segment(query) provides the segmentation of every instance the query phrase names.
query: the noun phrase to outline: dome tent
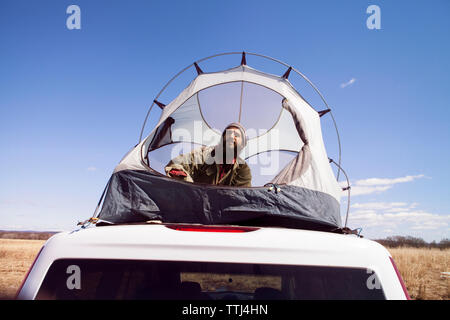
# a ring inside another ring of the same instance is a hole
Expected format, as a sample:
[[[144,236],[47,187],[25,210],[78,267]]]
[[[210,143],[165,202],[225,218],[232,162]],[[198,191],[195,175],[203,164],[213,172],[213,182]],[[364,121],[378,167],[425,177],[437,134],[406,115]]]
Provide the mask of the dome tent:
[[[162,108],[160,119],[150,134],[129,152],[116,167],[105,190],[103,204],[97,218],[103,223],[130,223],[154,220],[170,223],[189,223],[281,226],[319,230],[341,230],[340,203],[341,189],[331,169],[323,141],[320,122],[321,114],[312,108],[290,83],[288,79],[291,68],[282,76],[272,75],[252,68],[246,64],[244,52],[241,65],[218,72],[204,73],[196,62],[197,77],[175,98],[167,106],[155,100],[152,106],[156,104]],[[175,143],[189,143],[205,147],[215,146],[220,140],[221,131],[212,127],[203,112],[204,108],[200,96],[205,90],[227,84],[237,84],[241,86],[239,121],[242,113],[242,93],[244,85],[258,85],[278,94],[280,112],[274,124],[264,133],[249,138],[246,147],[240,152],[240,157],[247,160],[259,154],[276,150],[290,151],[296,156],[264,186],[235,187],[184,182],[166,176],[155,169],[149,157],[149,153]]]

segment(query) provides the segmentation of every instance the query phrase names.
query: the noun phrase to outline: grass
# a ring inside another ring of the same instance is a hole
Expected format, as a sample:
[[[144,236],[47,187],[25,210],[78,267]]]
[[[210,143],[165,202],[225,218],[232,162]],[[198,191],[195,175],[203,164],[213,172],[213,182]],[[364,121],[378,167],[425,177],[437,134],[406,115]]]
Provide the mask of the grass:
[[[416,248],[402,247],[404,248],[392,248],[388,249],[393,257],[400,272],[410,295],[412,299],[423,300],[450,300],[450,289],[449,285],[450,279],[441,277],[441,272],[450,272],[450,249],[442,250],[438,249]]]
[[[29,240],[7,239],[0,239],[0,299],[13,299],[28,270],[45,241],[43,240]]]
[[[437,249],[411,248],[406,247],[404,248],[388,248],[396,263],[412,299],[425,300],[450,300],[450,289],[449,285],[450,279],[441,277],[441,272],[450,272],[450,249],[442,250]],[[35,257],[45,241],[38,240],[0,239],[0,299],[14,299],[15,295]]]

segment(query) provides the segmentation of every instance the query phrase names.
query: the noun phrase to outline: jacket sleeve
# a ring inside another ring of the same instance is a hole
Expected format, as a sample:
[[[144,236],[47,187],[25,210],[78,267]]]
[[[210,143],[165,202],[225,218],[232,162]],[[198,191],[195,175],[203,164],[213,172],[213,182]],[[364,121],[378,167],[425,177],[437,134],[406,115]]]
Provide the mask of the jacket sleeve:
[[[195,156],[194,152],[190,152],[192,153],[184,154],[180,155],[170,161],[165,167],[166,175],[170,177],[169,172],[174,169],[182,171],[188,175],[185,177],[178,177],[176,178],[181,179],[187,182],[193,182],[192,176],[194,176],[197,166],[195,161]]]
[[[244,164],[240,165],[235,177],[234,178],[232,184],[233,186],[242,187],[251,187],[251,181],[252,177],[251,175],[251,171],[249,167],[245,162]]]
[[[192,152],[180,155],[169,162],[164,169],[166,171],[166,175],[170,177],[169,172],[174,169],[180,170],[186,173],[187,177],[178,177],[176,178],[181,179],[187,182],[194,182],[194,179],[191,177],[194,177],[199,169],[199,166],[202,162],[202,154],[201,150],[194,150]]]

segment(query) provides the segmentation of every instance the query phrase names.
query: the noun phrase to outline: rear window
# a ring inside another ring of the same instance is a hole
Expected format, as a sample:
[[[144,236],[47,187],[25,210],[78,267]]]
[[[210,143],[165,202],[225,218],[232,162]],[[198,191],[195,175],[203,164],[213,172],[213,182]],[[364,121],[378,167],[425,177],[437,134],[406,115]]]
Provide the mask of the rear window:
[[[386,299],[374,273],[367,269],[305,266],[200,262],[168,261],[67,260],[56,260],[50,268],[37,295],[36,299],[63,299],[67,300],[78,299],[120,299],[183,300],[292,300],[307,299]]]

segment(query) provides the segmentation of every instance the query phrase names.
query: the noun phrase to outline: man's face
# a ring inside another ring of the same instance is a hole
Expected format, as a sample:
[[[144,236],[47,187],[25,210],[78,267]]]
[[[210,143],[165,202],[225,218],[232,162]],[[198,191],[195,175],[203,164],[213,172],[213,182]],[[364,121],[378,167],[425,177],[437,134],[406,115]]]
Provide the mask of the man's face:
[[[226,129],[225,136],[225,147],[230,150],[232,150],[241,146],[243,141],[243,138],[241,132],[238,128],[232,127]]]

